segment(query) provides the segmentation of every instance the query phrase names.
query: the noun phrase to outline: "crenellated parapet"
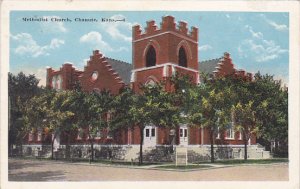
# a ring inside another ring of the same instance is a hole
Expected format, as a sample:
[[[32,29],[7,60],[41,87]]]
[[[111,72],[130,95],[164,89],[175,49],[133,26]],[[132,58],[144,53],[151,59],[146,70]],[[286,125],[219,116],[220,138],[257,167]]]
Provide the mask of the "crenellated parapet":
[[[50,88],[57,89],[64,89],[62,90],[72,89],[73,85],[78,81],[78,77],[82,74],[82,71],[77,70],[73,65],[73,64],[69,62],[65,62],[59,69],[60,70],[54,70],[53,68],[49,67],[45,68],[47,69],[46,82],[46,86]]]
[[[173,32],[174,34],[178,34],[197,42],[198,40],[198,28],[194,27],[193,26],[189,32],[189,30],[187,26],[187,23],[183,21],[179,21],[177,25],[175,22],[175,18],[172,16],[164,16],[163,18],[162,16],[162,21],[160,24],[160,28],[156,25],[155,21],[152,20],[147,22],[147,24],[144,30],[143,32],[141,28],[141,27],[142,26],[138,25],[133,26],[132,31],[132,36],[133,40],[136,40],[155,35],[167,32]]]

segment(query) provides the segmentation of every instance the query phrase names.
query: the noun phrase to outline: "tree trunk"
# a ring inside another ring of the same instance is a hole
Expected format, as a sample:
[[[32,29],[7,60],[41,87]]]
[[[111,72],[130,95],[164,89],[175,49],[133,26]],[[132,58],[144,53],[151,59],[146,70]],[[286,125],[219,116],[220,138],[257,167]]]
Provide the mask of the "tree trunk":
[[[211,150],[211,163],[214,163],[214,157],[215,159],[214,154],[214,136],[213,138],[214,134],[213,130],[210,130],[210,136]]]
[[[93,163],[94,159],[94,149],[93,138],[92,140],[91,136],[88,137],[90,137],[91,151],[91,160]]]
[[[276,138],[274,141],[275,146],[274,151],[275,154],[279,153],[278,152],[278,140]]]
[[[143,144],[144,138],[144,134],[143,130],[144,132],[144,127],[140,127],[140,151],[139,155],[140,153],[139,161],[139,165],[142,165],[143,163]]]
[[[67,138],[66,151],[66,157],[69,161],[70,157],[70,136],[71,135],[67,134]]]
[[[56,134],[54,134],[53,139],[51,141],[51,158],[53,161],[54,157],[54,142],[56,138]]]
[[[248,141],[245,136],[244,143],[244,160],[247,160],[247,145]]]
[[[56,139],[52,139],[51,142],[51,158],[53,161],[54,157],[54,140]]]

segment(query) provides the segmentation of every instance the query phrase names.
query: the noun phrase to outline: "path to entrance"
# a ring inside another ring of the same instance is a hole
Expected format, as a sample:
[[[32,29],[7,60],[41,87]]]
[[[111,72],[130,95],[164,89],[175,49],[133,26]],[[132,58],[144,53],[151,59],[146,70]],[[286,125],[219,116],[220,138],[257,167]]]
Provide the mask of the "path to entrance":
[[[228,167],[215,167],[212,169],[203,169],[181,172],[183,171],[177,171],[155,170],[150,167],[139,168],[127,167],[109,166],[98,164],[94,165],[90,165],[87,163],[70,163],[42,160],[9,159],[9,181],[170,181],[174,180],[177,181],[221,181],[227,180],[234,181],[261,181],[288,180],[288,163],[284,163],[263,165],[247,165]]]

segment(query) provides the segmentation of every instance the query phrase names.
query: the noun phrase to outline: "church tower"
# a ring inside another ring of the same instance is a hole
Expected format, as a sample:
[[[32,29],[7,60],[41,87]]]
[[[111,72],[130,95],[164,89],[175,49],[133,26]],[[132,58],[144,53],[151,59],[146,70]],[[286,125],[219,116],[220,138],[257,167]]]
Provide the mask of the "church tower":
[[[180,21],[177,26],[174,17],[170,16],[163,17],[159,28],[156,26],[155,21],[148,21],[144,33],[141,29],[140,25],[133,26],[132,35],[133,70],[131,76],[131,83],[134,91],[139,91],[139,84],[149,84],[168,79],[177,72],[181,74],[189,74],[194,82],[199,84],[198,59],[198,29],[192,26],[191,31],[188,31],[187,24],[186,22]]]

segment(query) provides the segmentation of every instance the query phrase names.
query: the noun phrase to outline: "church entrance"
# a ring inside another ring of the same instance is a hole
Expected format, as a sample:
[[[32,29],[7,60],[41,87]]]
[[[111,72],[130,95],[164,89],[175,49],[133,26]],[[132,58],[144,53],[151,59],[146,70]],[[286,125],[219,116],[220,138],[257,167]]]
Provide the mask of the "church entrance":
[[[186,125],[182,125],[181,127],[180,125],[179,134],[179,139],[180,143],[179,145],[187,146],[188,144],[188,129]]]
[[[156,144],[156,138],[157,134],[156,131],[156,127],[154,126],[146,126],[144,130],[144,145],[149,146],[155,146]]]

